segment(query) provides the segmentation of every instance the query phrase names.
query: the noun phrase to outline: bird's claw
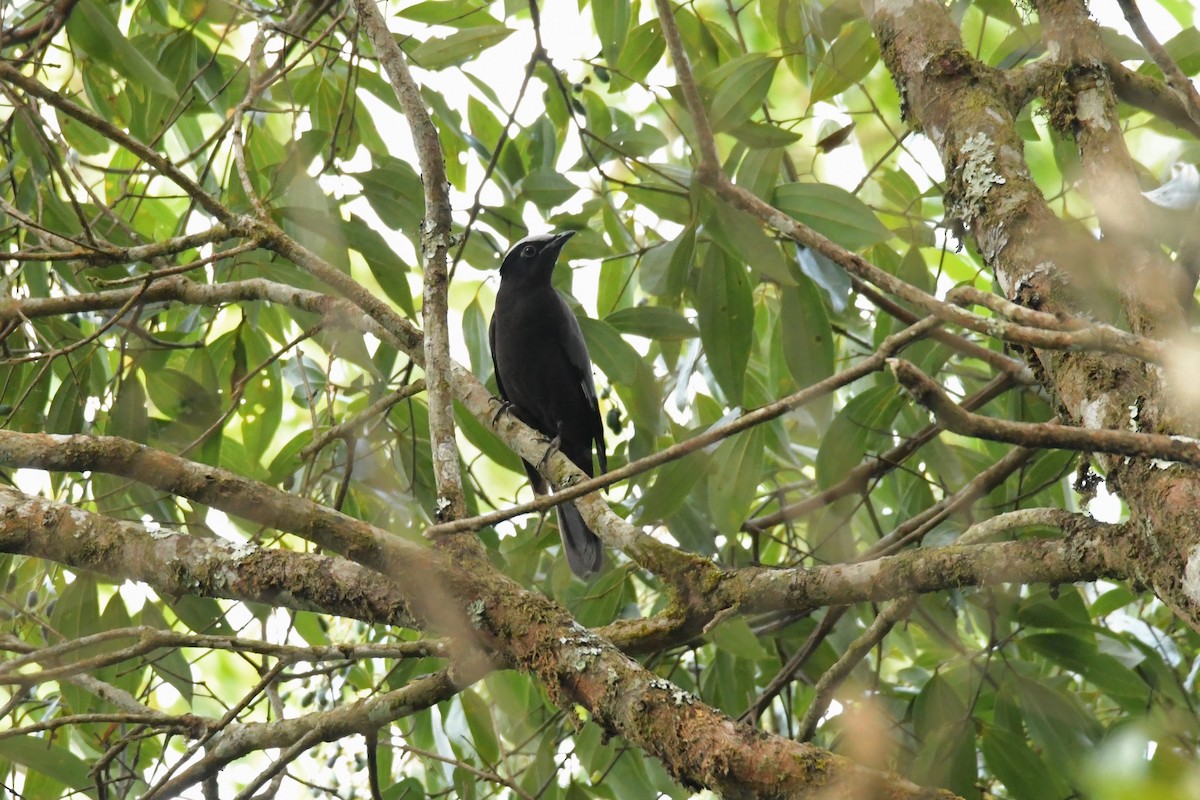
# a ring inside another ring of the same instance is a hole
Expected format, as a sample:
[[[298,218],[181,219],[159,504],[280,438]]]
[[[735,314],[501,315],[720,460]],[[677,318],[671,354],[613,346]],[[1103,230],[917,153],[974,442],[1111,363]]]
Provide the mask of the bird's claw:
[[[552,455],[560,449],[561,441],[561,437],[557,435],[551,439],[546,440],[547,444],[547,448],[542,458],[539,462],[537,466],[538,471],[541,472],[546,468]]]
[[[496,425],[501,415],[508,413],[512,413],[512,409],[514,408],[514,404],[504,398],[492,398],[497,401],[499,406],[493,416],[491,422],[493,427]]]

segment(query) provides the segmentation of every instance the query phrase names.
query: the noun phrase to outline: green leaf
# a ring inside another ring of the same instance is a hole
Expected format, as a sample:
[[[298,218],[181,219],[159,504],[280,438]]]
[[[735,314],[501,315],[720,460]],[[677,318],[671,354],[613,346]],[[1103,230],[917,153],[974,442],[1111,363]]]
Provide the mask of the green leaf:
[[[601,42],[605,61],[611,65],[619,63],[622,52],[625,46],[632,17],[630,0],[592,0],[591,5],[594,25]]]
[[[782,128],[775,124],[751,121],[745,121],[729,130],[739,141],[751,148],[760,149],[769,149],[785,147],[801,139],[801,134]]]
[[[819,286],[824,292],[835,315],[841,314],[847,306],[852,285],[849,277],[844,269],[823,255],[808,248],[797,245],[796,250],[800,271]]]
[[[464,437],[485,456],[497,464],[517,474],[524,475],[519,457],[498,437],[472,414],[455,402],[455,417],[459,428]]]
[[[16,735],[0,739],[0,761],[19,764],[32,772],[48,777],[60,785],[85,794],[90,797],[96,797],[95,784],[89,776],[89,764],[70,752],[71,736],[44,738],[38,736]]]
[[[1019,639],[1022,645],[1030,648],[1042,656],[1079,675],[1099,688],[1131,712],[1145,707],[1152,688],[1134,672],[1112,656],[1100,652],[1095,642],[1072,632],[1057,632],[1027,632]]]
[[[223,610],[215,599],[190,595],[186,595],[168,603],[175,614],[188,628],[197,633],[219,635],[231,635],[233,630],[226,620]]]
[[[730,262],[719,248],[709,246],[704,264],[700,271],[696,302],[701,339],[708,364],[729,405],[740,406],[743,399],[746,368],[753,343],[753,303],[749,279],[743,266]]]
[[[864,17],[851,21],[844,27],[816,69],[813,77],[809,101],[810,105],[833,97],[865,77],[879,60],[879,49],[870,25]]]
[[[1046,49],[1042,41],[1042,31],[1040,23],[1035,22],[1017,27],[993,50],[988,62],[999,69],[1008,69],[1029,59],[1035,58],[1045,53]]]
[[[1029,746],[1023,737],[998,727],[988,727],[980,738],[980,749],[986,766],[1005,786],[1013,800],[1059,800],[1070,795],[1070,788],[1056,771],[1049,768],[1047,762],[1041,758]]]
[[[362,255],[373,277],[388,298],[411,317],[415,316],[415,306],[408,278],[409,266],[396,253],[381,234],[356,215],[351,214],[350,219],[341,221],[347,246]]]
[[[886,240],[892,235],[867,206],[844,189],[827,184],[807,183],[787,183],[776,188],[774,204],[782,211],[846,248],[857,251]]]
[[[849,401],[843,409],[837,414],[822,438],[816,459],[816,469],[818,484],[822,490],[833,486],[861,462],[868,451],[883,449],[891,444],[892,436],[890,424],[903,405],[903,398],[895,384],[867,389]]]
[[[547,211],[570,200],[580,189],[554,169],[545,169],[530,173],[520,182],[519,189],[522,195],[531,201],[543,211]]]
[[[147,654],[146,658],[154,672],[158,677],[177,690],[186,704],[191,705],[193,698],[194,683],[192,679],[191,668],[182,649],[176,647],[159,649]],[[164,616],[157,602],[147,601],[143,606],[140,616],[140,624],[165,631],[170,630],[170,626]]]
[[[1090,615],[1094,618],[1102,617],[1116,610],[1124,607],[1136,601],[1138,596],[1125,586],[1117,586],[1098,596],[1089,609]]]
[[[220,413],[221,407],[216,387],[212,385],[206,388],[190,375],[175,369],[168,368],[160,370],[152,370],[145,373],[147,393],[150,399],[166,419],[196,427],[205,426]]]
[[[637,427],[646,435],[653,436],[657,434],[662,422],[663,406],[662,387],[651,366],[641,357],[636,363],[636,372],[634,381],[630,387],[614,386]]]
[[[750,506],[754,501],[763,469],[763,459],[765,439],[765,427],[760,425],[730,437],[719,446],[713,457],[713,469],[710,473],[708,492],[708,503],[713,525],[722,533],[731,534],[737,531],[749,514]]]
[[[799,387],[810,386],[833,374],[835,353],[833,331],[818,288],[808,277],[801,276],[795,287],[781,287],[780,319],[784,356],[789,371]],[[810,404],[810,408],[824,406],[824,417],[831,411],[832,393],[826,399]]]
[[[482,382],[486,382],[492,374],[493,368],[489,341],[488,324],[476,295],[464,310],[462,324],[464,340],[466,344],[472,373]]]
[[[919,737],[920,745],[908,773],[917,783],[929,786],[945,787],[955,794],[964,797],[978,794],[976,787],[977,774],[976,753],[973,731],[970,719],[961,719],[956,722],[946,724]]]
[[[658,19],[653,19],[635,28],[623,45],[615,68],[612,74],[610,90],[614,92],[623,91],[633,84],[643,82],[653,67],[658,64],[665,50],[665,41],[661,33],[661,26]]]
[[[420,177],[408,162],[389,156],[374,155],[372,169],[351,175],[363,185],[363,193],[373,209],[383,223],[390,228],[406,232],[415,242],[419,243],[419,236],[414,237],[412,232],[416,230],[415,222],[424,217],[424,195]]]
[[[579,320],[589,352],[595,364],[613,381],[629,385],[634,383],[638,364],[642,361],[640,354],[628,343],[623,340],[617,330],[605,321],[579,316]]]
[[[1191,76],[1195,75],[1200,69],[1200,31],[1193,25],[1189,23],[1175,36],[1163,43],[1163,47],[1185,74]]]
[[[603,320],[620,332],[663,341],[678,341],[699,336],[699,330],[679,313],[668,308],[656,306],[641,305],[618,310],[606,316]]]
[[[50,621],[53,628],[68,640],[97,633],[102,630],[96,582],[89,577],[81,576],[65,587],[54,606]],[[61,686],[62,696],[72,712],[80,714],[98,711],[103,703],[91,692],[71,684]],[[99,655],[112,647],[102,644],[74,650],[62,659],[68,664]]]
[[[469,688],[460,693],[459,697],[471,736],[471,743],[485,763],[496,763],[500,757],[500,747],[492,716],[492,706],[481,698],[479,694]]]
[[[69,378],[61,384],[56,392],[47,414],[45,433],[72,434],[81,432],[84,421],[84,404],[80,402],[78,389],[74,380]]]
[[[107,7],[96,0],[84,0],[75,7],[74,12],[69,15],[66,27],[70,41],[89,56],[112,67],[130,82],[130,87],[146,88],[173,100],[179,100],[174,84],[158,70],[154,63],[133,46],[130,41],[119,29],[115,19]]]
[[[618,153],[628,158],[649,158],[670,144],[666,136],[659,128],[652,125],[639,125],[630,117],[622,112],[614,110],[612,115],[616,122],[615,128],[602,139]]]
[[[134,375],[130,375],[121,383],[117,397],[110,412],[108,426],[105,432],[110,435],[119,436],[137,441],[143,441],[147,435],[148,427],[147,398],[141,384]]]
[[[399,17],[430,25],[443,25],[457,27],[478,26],[480,22],[495,20],[484,12],[488,5],[478,0],[426,0],[401,9],[395,12]]]
[[[732,263],[745,264],[753,273],[766,276],[773,281],[786,286],[795,285],[795,279],[781,253],[778,244],[764,232],[761,222],[747,213],[734,208],[715,196],[706,193],[705,200],[711,200],[712,213],[706,221],[706,229],[716,243],[725,251]]]
[[[1017,689],[1031,739],[1043,750],[1043,756],[1060,769],[1070,770],[1092,748],[1101,733],[1098,723],[1081,705],[1074,692],[1061,682],[1056,685],[1043,681],[1019,678]]]
[[[686,284],[694,256],[696,235],[694,226],[687,226],[676,239],[652,248],[643,255],[639,265],[639,284],[643,290],[652,295],[671,297],[678,295]]]
[[[673,515],[683,506],[692,490],[706,475],[710,458],[707,453],[700,451],[672,462],[661,468],[653,482],[643,493],[638,503],[637,518],[639,525],[653,524]]]
[[[410,56],[413,62],[425,69],[436,70],[465,63],[481,53],[506,39],[514,31],[506,26],[497,24],[465,28],[443,37],[431,37],[411,51]]]
[[[752,631],[749,625],[744,617],[733,617],[710,630],[709,635],[716,647],[736,657],[755,661],[768,658],[769,654]]]
[[[760,198],[768,201],[772,197],[782,169],[784,154],[783,149],[760,149],[748,151],[739,164],[735,179],[736,183]]]
[[[764,102],[771,86],[778,59],[758,53],[749,53],[725,64],[707,75],[702,83],[716,90],[710,106],[710,123],[714,132],[725,132],[745,123]]]

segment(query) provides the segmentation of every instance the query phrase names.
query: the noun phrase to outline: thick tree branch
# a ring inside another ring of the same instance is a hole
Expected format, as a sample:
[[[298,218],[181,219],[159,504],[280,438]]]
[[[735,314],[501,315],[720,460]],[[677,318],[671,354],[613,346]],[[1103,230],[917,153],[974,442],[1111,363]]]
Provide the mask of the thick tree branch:
[[[1095,452],[1154,460],[1160,468],[1165,469],[1176,464],[1200,467],[1200,441],[1186,437],[1099,428],[1088,429],[1051,423],[1023,423],[968,413],[952,400],[939,385],[909,362],[893,358],[889,363],[897,379],[917,402],[929,409],[946,428],[962,435],[1038,448],[1059,448],[1084,452]]]
[[[424,350],[433,464],[439,499],[436,517],[440,520],[458,520],[466,514],[453,417],[452,365],[449,348],[448,315],[448,252],[451,245],[451,209],[444,161],[438,134],[394,36],[389,30],[374,0],[354,0],[360,22],[389,78],[409,124],[421,169],[426,209],[421,238],[424,258],[423,295]]]
[[[1188,109],[1179,96],[1160,80],[1134,71],[1114,59],[1106,60],[1105,66],[1113,82],[1114,89],[1121,100],[1149,112],[1154,115],[1197,137],[1200,137],[1200,122],[1193,120]]]
[[[6,513],[0,521],[0,551],[46,559],[77,569],[99,573],[118,583],[128,580],[144,582],[165,598],[190,594],[261,603],[298,610],[335,614],[370,622],[412,627],[416,624],[408,612],[406,597],[391,584],[379,581],[376,573],[350,561],[333,557],[259,548],[248,543],[234,546],[227,542],[146,528],[138,523],[120,521],[0,487],[0,501]]]
[[[699,150],[700,159],[696,172],[702,182],[710,182],[720,171],[720,160],[706,110],[691,71],[691,67],[682,43],[678,28],[674,22],[674,13],[671,7],[671,0],[655,0],[656,9],[662,26],[663,35],[674,66],[696,135],[695,147]]]
[[[772,598],[790,597],[793,611],[868,601],[881,601],[951,588],[994,585],[1002,583],[1038,583],[1055,584],[1127,577],[1128,552],[1120,546],[1121,539],[1112,533],[1117,529],[1077,515],[1066,527],[1072,532],[1064,539],[1034,539],[994,544],[958,545],[905,552],[868,561],[812,569],[760,570],[739,577],[739,583],[746,591],[748,610],[766,610],[755,601],[759,591]]]
[[[815,733],[820,720],[826,712],[838,688],[858,664],[889,633],[896,623],[906,618],[916,604],[918,596],[890,600],[879,612],[869,627],[846,649],[840,654],[837,661],[821,675],[814,688],[814,696],[800,723],[797,738],[801,741],[809,741]],[[1050,526],[1062,531],[1072,529],[1082,519],[1064,509],[1023,509],[995,516],[971,526],[956,542],[959,547],[978,544],[1003,533],[1030,526]],[[1095,525],[1088,520],[1084,524]]]
[[[467,643],[475,640],[465,607],[454,599],[453,584],[445,558],[368,524],[308,500],[294,496],[223,469],[200,464],[115,437],[61,436],[0,431],[0,463],[57,471],[98,471],[130,478],[144,484],[304,538],[392,578],[407,600],[409,611],[421,623]],[[73,525],[71,517],[47,509],[46,525]]]
[[[1140,282],[1122,274],[1128,264],[1146,261],[1146,253],[1130,255],[1127,245],[1117,248],[1057,219],[1036,186],[1022,155],[1023,145],[1014,125],[1001,77],[970,55],[943,5],[933,0],[880,0],[863,4],[884,56],[916,124],[924,127],[942,157],[958,215],[973,234],[1008,299],[1043,312],[1069,317],[1114,311],[1113,298],[1120,298],[1134,333],[1144,335],[1178,331],[1179,311],[1156,315],[1154,302],[1162,302],[1162,285],[1145,286],[1142,295],[1159,293],[1148,305],[1117,294],[1120,289],[1136,290]],[[1151,369],[1142,359],[1056,351],[1035,344],[1038,362],[1065,415],[1091,429],[1127,430],[1131,408],[1137,410],[1139,428],[1196,436],[1195,421],[1176,404],[1194,381],[1194,368],[1178,368],[1168,356],[1166,370]],[[1131,560],[1130,569],[1194,628],[1200,628],[1200,590],[1182,580],[1200,531],[1195,500],[1200,473],[1191,468],[1157,469],[1148,461],[1135,458],[1111,463],[1108,478],[1129,504],[1134,522],[1130,529],[1156,557]],[[1082,115],[1101,129],[1108,112],[1104,94],[1090,91]],[[1045,25],[1069,32],[1068,15],[1080,19],[1072,2],[1053,10]],[[1071,99],[1081,95],[1068,93],[1064,109],[1078,108]],[[1174,531],[1179,535],[1165,538],[1162,531]]]
[[[66,23],[72,11],[78,0],[55,0],[44,7],[41,18],[36,21],[25,20],[20,27],[0,29],[0,48],[9,47],[15,44],[22,44],[38,38],[44,35],[49,35],[61,29]]]
[[[583,703],[600,723],[657,756],[678,779],[723,790],[749,786],[763,794],[805,791],[818,777],[845,786],[886,786],[897,798],[945,797],[893,777],[863,769],[846,760],[778,737],[760,737],[649,672],[607,642],[580,629],[566,612],[540,595],[532,594],[473,558],[468,551],[438,553],[378,539],[386,534],[361,522],[212,467],[195,464],[114,438],[65,437],[0,432],[0,463],[50,469],[89,469],[121,474],[244,517],[303,535],[329,548],[355,554],[412,591],[409,604],[435,627],[460,637],[472,635],[459,622],[468,615],[472,627],[501,654],[537,675],[557,701]],[[312,728],[289,721],[271,724],[275,738],[255,737],[251,745],[239,732],[252,728],[232,728],[221,738],[225,745],[208,747],[205,760],[155,788],[159,795],[170,795],[251,750],[280,746],[284,731],[303,736]],[[30,520],[31,527],[73,526],[73,515],[55,519],[52,515]],[[321,730],[333,739],[362,730],[332,723]],[[353,717],[353,724],[362,725],[372,718]],[[721,767],[711,759],[718,752]],[[476,598],[461,608],[464,598]]]
[[[1118,0],[1124,15],[1138,39],[1150,54],[1154,62],[1162,72],[1168,86],[1176,92],[1191,121],[1195,125],[1200,126],[1200,93],[1189,78],[1152,33],[1137,7],[1135,0]]]
[[[1097,24],[1090,18],[1084,0],[1059,0],[1037,3],[1045,40],[1062,80],[1048,92],[1048,103],[1059,110],[1051,114],[1051,122],[1062,132],[1073,136],[1079,149],[1084,188],[1099,218],[1109,262],[1120,272],[1113,272],[1113,287],[1122,297],[1122,306],[1134,330],[1172,339],[1184,331],[1183,307],[1178,298],[1186,297],[1190,303],[1193,285],[1186,285],[1185,274],[1166,259],[1149,223],[1149,205],[1141,193],[1137,167],[1128,152],[1110,77],[1104,67],[1107,53]]]

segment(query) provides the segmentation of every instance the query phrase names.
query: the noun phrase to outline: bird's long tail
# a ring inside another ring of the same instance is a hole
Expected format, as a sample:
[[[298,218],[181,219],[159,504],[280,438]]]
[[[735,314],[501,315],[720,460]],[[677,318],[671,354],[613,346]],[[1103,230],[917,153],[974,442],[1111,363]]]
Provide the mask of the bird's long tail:
[[[569,565],[575,575],[584,578],[601,568],[603,561],[603,550],[600,540],[589,528],[572,502],[566,502],[556,507],[560,534]]]

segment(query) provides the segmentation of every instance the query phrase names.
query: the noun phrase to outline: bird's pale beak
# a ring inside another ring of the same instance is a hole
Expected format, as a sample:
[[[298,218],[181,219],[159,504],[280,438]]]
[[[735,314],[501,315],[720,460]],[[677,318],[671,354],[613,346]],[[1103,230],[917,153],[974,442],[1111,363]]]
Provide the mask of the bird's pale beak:
[[[575,235],[576,231],[566,231],[561,233],[556,234],[551,242],[550,249],[556,253],[560,252],[567,241]]]

